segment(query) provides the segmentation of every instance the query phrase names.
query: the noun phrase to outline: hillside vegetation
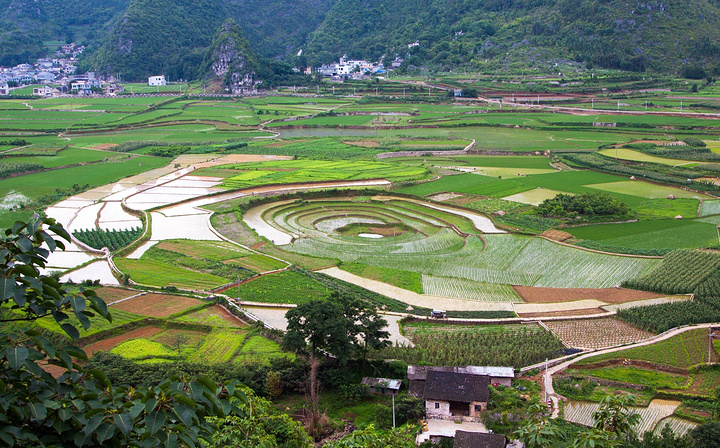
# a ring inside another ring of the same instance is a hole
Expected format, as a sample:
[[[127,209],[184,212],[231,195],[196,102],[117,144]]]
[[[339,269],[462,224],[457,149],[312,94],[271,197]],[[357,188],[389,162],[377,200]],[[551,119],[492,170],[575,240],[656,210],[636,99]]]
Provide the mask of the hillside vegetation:
[[[85,67],[136,79],[161,72],[173,79],[199,77],[204,54],[219,26],[228,18],[236,20],[247,36],[253,50],[266,57],[283,59],[299,66],[333,61],[346,52],[352,58],[406,57],[405,68],[424,67],[444,69],[459,68],[481,70],[537,68],[546,71],[555,69],[554,63],[572,61],[592,66],[639,71],[651,69],[663,72],[701,74],[719,71],[720,6],[716,0],[621,1],[617,0],[491,0],[480,2],[469,0],[378,0],[370,3],[357,0],[270,0],[264,1],[176,0],[134,0],[119,2],[102,1],[74,6],[77,2],[6,0],[0,2],[2,32],[0,36],[0,62],[6,66],[57,48],[58,42],[72,41],[87,44]]]

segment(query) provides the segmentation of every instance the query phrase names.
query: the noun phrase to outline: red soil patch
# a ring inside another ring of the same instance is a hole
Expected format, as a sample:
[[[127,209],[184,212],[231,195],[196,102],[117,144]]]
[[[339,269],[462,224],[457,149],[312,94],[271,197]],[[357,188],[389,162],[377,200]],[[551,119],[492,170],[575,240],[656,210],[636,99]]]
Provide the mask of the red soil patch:
[[[526,302],[531,303],[544,303],[567,302],[593,299],[612,304],[622,303],[634,301],[652,299],[667,296],[649,292],[618,288],[591,289],[587,288],[570,288],[566,289],[560,288],[533,287],[521,286],[513,286],[514,291]]]
[[[522,318],[538,318],[559,317],[580,316],[600,314],[606,313],[607,312],[599,308],[589,308],[587,309],[583,309],[563,311],[542,312],[532,313],[518,313],[518,316]]]
[[[108,143],[104,144],[99,144],[92,147],[92,149],[102,150],[106,150],[111,149],[117,146],[120,146],[117,144]]]
[[[251,245],[251,249],[256,250],[258,250],[266,244],[266,242],[261,242],[256,244],[252,246]]]
[[[146,326],[129,331],[120,335],[105,339],[91,344],[84,347],[84,349],[89,356],[100,351],[109,351],[121,343],[128,340],[138,338],[147,338],[163,330],[159,328],[150,326]]]
[[[95,290],[96,294],[101,298],[107,303],[112,303],[118,300],[124,299],[132,296],[138,294],[138,291],[129,290],[120,288],[110,287],[102,287]]]
[[[542,233],[542,237],[543,236],[550,239],[555,241],[564,242],[575,238],[575,236],[569,233],[563,231],[557,230],[549,230]]]
[[[170,295],[158,294],[153,293],[140,296],[121,302],[113,306],[112,308],[150,317],[167,317],[185,310],[191,307],[204,303],[197,299],[187,297]]]

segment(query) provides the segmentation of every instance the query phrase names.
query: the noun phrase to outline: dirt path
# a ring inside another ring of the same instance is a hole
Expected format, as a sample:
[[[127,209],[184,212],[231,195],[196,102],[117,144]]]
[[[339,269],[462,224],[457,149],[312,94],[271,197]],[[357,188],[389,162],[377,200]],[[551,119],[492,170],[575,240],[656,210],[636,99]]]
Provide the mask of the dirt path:
[[[447,310],[460,311],[512,311],[513,305],[508,302],[486,302],[420,294],[385,283],[360,277],[335,267],[317,271],[341,280],[345,281],[405,303],[412,306],[422,307],[431,309],[436,308]]]

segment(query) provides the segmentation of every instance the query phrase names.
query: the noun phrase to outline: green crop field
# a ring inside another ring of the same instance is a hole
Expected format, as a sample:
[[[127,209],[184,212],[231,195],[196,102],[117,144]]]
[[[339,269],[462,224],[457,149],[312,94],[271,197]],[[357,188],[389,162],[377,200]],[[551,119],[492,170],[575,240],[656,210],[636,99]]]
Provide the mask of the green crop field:
[[[241,330],[220,330],[215,331],[208,335],[189,359],[188,361],[206,364],[216,364],[230,361],[243,344],[245,338],[246,332]]]
[[[650,345],[587,358],[579,362],[579,364],[592,364],[612,359],[628,359],[648,362],[661,365],[683,368],[688,368],[708,361],[708,329],[699,329],[687,331],[663,341]],[[720,358],[714,350],[711,355],[713,362],[717,362]]]
[[[128,259],[118,258],[114,262],[122,272],[130,276],[131,280],[140,284],[159,287],[174,286],[180,288],[194,290],[206,290],[220,286],[230,282],[226,279],[218,276],[200,272],[197,272],[157,261]]]
[[[324,299],[330,296],[330,291],[324,286],[318,282],[292,271],[286,271],[275,274],[266,275],[239,286],[239,296],[240,300],[253,302],[302,304],[315,299]],[[238,297],[238,288],[234,288],[225,292],[227,296]]]
[[[522,366],[531,365],[548,357],[555,358],[565,346],[551,333],[534,326],[516,326],[496,327],[489,331],[483,331],[484,327],[460,326],[447,326],[427,324],[404,324],[405,331],[416,347],[399,346],[387,348],[374,355],[379,359],[399,359],[411,364],[446,365],[485,365],[492,364]]]
[[[563,229],[580,239],[584,239],[596,241],[612,246],[648,249],[699,248],[716,246],[718,239],[716,225],[699,220],[687,219],[664,219],[660,220],[645,221],[617,224],[603,224]]]
[[[688,381],[688,378],[682,375],[672,374],[633,367],[618,366],[616,367],[607,367],[596,369],[569,370],[569,373],[587,375],[592,377],[633,384],[637,384],[658,389],[680,389],[684,387]]]
[[[422,183],[408,187],[405,187],[395,190],[401,193],[410,194],[421,196],[425,196],[442,192],[456,192],[462,189],[468,189],[490,182],[496,181],[496,179],[480,175],[470,173],[443,177],[441,179]]]
[[[339,258],[345,265],[353,263],[398,271],[409,271],[430,276],[467,280],[454,286],[457,290],[472,289],[480,300],[488,300],[487,295],[481,298],[478,291],[482,287],[471,282],[483,282],[504,285],[518,285],[560,287],[613,287],[626,279],[647,273],[659,264],[661,260],[610,256],[574,249],[545,240],[509,234],[503,235],[483,235],[484,241],[476,237],[462,237],[448,227],[451,223],[461,229],[471,225],[465,219],[452,213],[428,208],[418,203],[395,199],[384,203],[372,202],[366,203],[322,201],[311,201],[307,203],[279,205],[268,209],[263,216],[275,226],[301,236],[292,245],[282,246],[285,250],[318,257]],[[377,239],[370,239],[352,235],[342,235],[336,230],[353,223],[399,223],[413,230]],[[513,300],[514,296],[508,289],[496,288],[497,300]],[[374,276],[387,281],[400,275],[381,274],[376,270]],[[476,234],[478,230],[464,231],[469,234]]]
[[[392,181],[403,181],[421,179],[428,176],[426,170],[421,168],[410,168],[379,162],[349,161],[293,160],[277,161],[249,163],[238,165],[227,165],[216,168],[202,169],[194,173],[198,175],[217,175],[222,169],[227,174],[223,187],[231,189],[239,189],[271,184],[285,184],[328,181],[376,179],[386,179]],[[236,170],[237,174],[232,173],[228,170]]]

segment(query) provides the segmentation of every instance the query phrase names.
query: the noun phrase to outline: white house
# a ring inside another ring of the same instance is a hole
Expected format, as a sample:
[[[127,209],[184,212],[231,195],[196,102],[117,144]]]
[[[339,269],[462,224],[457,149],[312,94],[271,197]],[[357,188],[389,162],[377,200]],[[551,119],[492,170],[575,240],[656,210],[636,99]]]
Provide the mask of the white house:
[[[9,95],[9,87],[7,83],[0,83],[0,95]]]
[[[165,86],[167,83],[164,75],[159,75],[161,76],[153,76],[148,78],[148,85],[151,86]]]

